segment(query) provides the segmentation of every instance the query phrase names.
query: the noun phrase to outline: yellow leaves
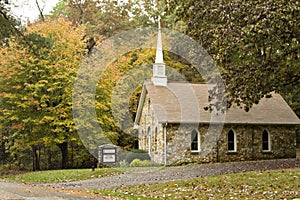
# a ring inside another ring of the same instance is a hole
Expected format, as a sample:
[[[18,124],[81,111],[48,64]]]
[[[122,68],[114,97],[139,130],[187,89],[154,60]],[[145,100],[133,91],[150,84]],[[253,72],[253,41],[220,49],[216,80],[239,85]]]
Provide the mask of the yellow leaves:
[[[75,60],[81,60],[83,54],[84,56],[86,52],[85,45],[85,41],[81,38],[84,38],[85,33],[85,29],[84,25],[75,27],[72,26],[71,22],[67,21],[61,18],[56,20],[46,21],[42,23],[37,23],[33,24],[28,28],[27,35],[32,34],[39,34],[46,38],[50,39],[52,44],[51,49],[48,56],[53,63],[59,62],[62,60],[74,61]]]
[[[16,116],[11,116],[10,119],[12,121],[16,121],[20,119]]]
[[[74,137],[71,137],[70,141],[73,142],[74,142],[78,141],[78,139]]]
[[[119,133],[115,132],[113,132],[109,131],[111,132],[106,132],[106,135],[110,140],[113,144],[117,144],[119,137]]]
[[[96,102],[95,104],[96,108],[101,110],[104,111],[108,111],[111,109],[104,103],[100,102]]]
[[[63,18],[57,18],[59,19],[55,19],[47,20],[43,22],[39,22],[32,24],[28,27],[28,33],[32,33],[40,31],[45,37],[48,37],[58,39],[63,39],[60,37],[64,37],[66,35],[76,33],[70,38],[76,39],[78,35],[83,36],[84,36],[85,31],[85,27],[82,25],[75,27],[72,26],[71,22],[66,20]],[[69,39],[65,37],[65,40]],[[53,30],[57,30],[58,31],[53,31]]]
[[[11,40],[9,47],[0,48],[0,96],[1,100],[0,111],[6,124],[14,124],[11,128],[12,134],[16,134],[16,142],[25,141],[29,144],[36,144],[36,142],[40,142],[48,144],[53,142],[53,137],[59,136],[55,139],[57,143],[65,142],[75,131],[72,113],[72,89],[79,66],[86,53],[86,44],[84,40],[85,30],[84,26],[73,27],[70,22],[63,19],[59,19],[40,23],[35,23],[30,25],[24,34],[29,40],[30,45],[16,38]]]
[[[47,122],[53,122],[51,121],[55,120],[55,116],[44,116],[42,119],[42,121]]]

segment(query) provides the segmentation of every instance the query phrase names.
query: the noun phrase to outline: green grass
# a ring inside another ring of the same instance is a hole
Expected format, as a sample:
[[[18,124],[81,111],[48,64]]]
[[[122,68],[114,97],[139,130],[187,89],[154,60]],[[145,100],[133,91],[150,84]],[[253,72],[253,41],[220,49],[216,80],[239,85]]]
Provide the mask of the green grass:
[[[111,190],[95,190],[90,192],[95,193],[99,193],[103,195],[120,197],[126,199],[200,199],[198,200],[207,199],[293,199],[300,198],[300,169],[295,170],[285,170],[261,172],[250,172],[217,176],[198,178],[180,181],[176,181],[159,184],[141,185],[137,186],[123,187]]]
[[[93,171],[90,169],[78,169],[56,170],[42,171],[23,173],[21,174],[8,176],[4,178],[6,180],[16,182],[37,183],[57,183],[66,182],[89,179],[113,175],[120,173],[121,173],[121,171],[117,169],[109,168],[98,168]]]

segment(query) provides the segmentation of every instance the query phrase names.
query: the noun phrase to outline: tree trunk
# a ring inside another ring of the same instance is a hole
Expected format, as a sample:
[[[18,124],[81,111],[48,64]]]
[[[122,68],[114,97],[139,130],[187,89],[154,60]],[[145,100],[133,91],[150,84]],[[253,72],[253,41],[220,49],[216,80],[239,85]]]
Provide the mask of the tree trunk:
[[[5,156],[5,141],[3,136],[1,132],[1,150],[0,159],[2,163],[0,164],[4,164]]]
[[[71,141],[71,168],[74,168],[74,141]]]
[[[32,151],[32,169],[33,171],[40,170],[39,155],[38,157],[37,148],[35,145],[31,145]]]
[[[41,154],[41,148],[42,147],[38,146],[37,153],[36,166],[37,170],[40,170],[40,166]]]
[[[7,142],[8,142],[7,137],[4,136],[8,135],[8,133],[7,129],[2,129],[1,132],[1,154],[0,156],[1,164],[3,164],[7,161],[8,155],[7,150],[6,152],[6,148]]]
[[[62,154],[61,167],[63,169],[67,169],[68,167],[68,142],[65,142],[58,144],[59,149],[60,148]]]

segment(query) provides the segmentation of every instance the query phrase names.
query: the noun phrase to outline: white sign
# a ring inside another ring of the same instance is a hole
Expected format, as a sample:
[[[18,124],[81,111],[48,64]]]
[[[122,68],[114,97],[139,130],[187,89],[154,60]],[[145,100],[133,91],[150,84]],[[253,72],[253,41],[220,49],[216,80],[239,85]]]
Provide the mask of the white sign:
[[[116,162],[115,154],[105,154],[107,155],[103,155],[103,162],[106,163],[112,163]]]
[[[103,154],[115,154],[116,153],[116,149],[103,149]]]

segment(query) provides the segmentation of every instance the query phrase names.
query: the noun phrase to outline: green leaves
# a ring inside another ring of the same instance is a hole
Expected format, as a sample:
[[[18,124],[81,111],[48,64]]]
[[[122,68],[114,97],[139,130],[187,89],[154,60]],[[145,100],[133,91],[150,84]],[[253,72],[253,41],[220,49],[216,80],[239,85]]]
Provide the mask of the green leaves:
[[[70,22],[61,19],[40,23],[32,24],[24,35],[23,39],[16,39],[11,41],[10,47],[4,47],[0,49],[0,56],[3,61],[0,65],[2,79],[0,91],[2,95],[2,102],[1,106],[7,112],[2,112],[1,119],[7,126],[17,127],[10,131],[12,132],[18,131],[21,134],[11,136],[15,143],[23,144],[38,144],[43,145],[42,141],[49,141],[45,145],[49,145],[50,140],[52,144],[59,143],[68,142],[70,135],[75,132],[74,124],[72,116],[72,90],[77,70],[86,52],[85,47],[85,41],[82,40],[84,33],[84,27],[80,26],[76,28],[72,27]],[[36,152],[36,147],[32,147]]]
[[[253,103],[257,103],[262,97],[273,91],[279,92],[283,91],[286,86],[293,90],[299,90],[299,80],[300,69],[299,65],[300,39],[299,34],[300,7],[298,1],[291,1],[287,2],[282,0],[276,1],[271,0],[265,1],[261,0],[257,1],[222,1],[216,0],[207,2],[190,0],[182,2],[168,0],[169,5],[166,9],[167,13],[175,15],[177,20],[184,21],[188,26],[186,33],[202,44],[205,48],[218,64],[222,73],[222,78],[226,85],[226,89],[228,93],[227,97],[230,105],[233,103],[239,104],[247,110],[251,107]]]

